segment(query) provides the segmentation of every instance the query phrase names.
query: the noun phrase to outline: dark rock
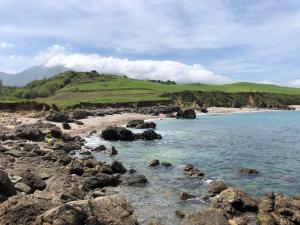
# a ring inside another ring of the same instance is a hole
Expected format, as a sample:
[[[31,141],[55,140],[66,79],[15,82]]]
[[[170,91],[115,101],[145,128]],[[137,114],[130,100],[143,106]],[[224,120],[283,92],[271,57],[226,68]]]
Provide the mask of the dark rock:
[[[107,149],[104,145],[101,145],[91,150],[94,151],[98,152],[105,151]]]
[[[63,112],[55,112],[46,117],[46,120],[54,122],[63,123],[69,123],[74,122],[74,120],[70,118],[68,114]]]
[[[92,116],[95,115],[91,112],[83,110],[76,110],[71,113],[71,117],[77,120],[79,120],[87,118],[88,116]]]
[[[110,127],[112,126],[108,127],[104,130],[103,130],[101,135],[103,139],[113,141],[119,141],[117,140],[126,141],[133,141],[135,138],[134,134],[129,130],[123,127]]]
[[[187,200],[193,198],[197,197],[196,196],[188,193],[186,192],[181,192],[180,195],[180,200]]]
[[[184,169],[184,174],[188,176],[195,177],[199,177],[203,178],[204,177],[204,173],[199,170],[198,168],[194,167],[195,166],[191,164],[187,164]]]
[[[155,130],[149,129],[139,134],[136,134],[136,139],[149,140],[162,139],[162,136],[154,131]]]
[[[63,151],[55,151],[51,156],[51,160],[55,162],[57,162],[62,165],[65,166],[69,164],[72,160],[72,158]]]
[[[151,167],[158,166],[160,163],[161,162],[157,159],[155,159],[153,160],[149,163],[150,168]]]
[[[213,209],[207,209],[194,213],[186,215],[181,222],[180,225],[229,225],[229,223],[224,215],[221,211]]]
[[[238,172],[241,174],[249,175],[250,176],[254,176],[259,174],[259,172],[257,170],[249,168],[244,167],[240,167],[242,168],[239,168]]]
[[[123,185],[134,186],[139,186],[144,185],[149,182],[148,181],[147,178],[143,175],[132,175],[130,176],[122,177],[122,183]]]
[[[131,120],[133,121],[129,121],[126,126],[126,127],[133,128],[137,127],[139,125],[144,124],[144,120]]]
[[[118,173],[123,174],[127,172],[127,170],[123,165],[121,162],[117,161],[113,161],[111,165],[111,170],[112,168],[113,173]]]
[[[15,188],[13,184],[9,178],[6,172],[5,171],[0,169],[0,202],[1,202],[7,199],[7,198],[16,194],[16,192]]]
[[[195,109],[185,109],[183,110],[179,110],[176,115],[177,118],[194,119],[196,118],[196,114],[194,110]]]
[[[120,182],[119,178],[116,176],[111,175],[103,173],[98,173],[96,176],[85,179],[83,183],[83,189],[88,190],[93,190],[97,188],[101,188],[109,186],[116,186],[121,183]]]
[[[171,163],[167,162],[161,162],[161,165],[164,167],[171,167],[173,165]]]
[[[44,141],[45,137],[45,133],[44,135],[43,132],[35,126],[28,125],[25,125],[17,127],[16,132],[15,132],[17,137],[20,137],[18,138],[34,141]]]
[[[130,169],[129,172],[129,174],[133,174],[137,172],[135,169]]]
[[[214,194],[218,194],[227,189],[228,187],[223,181],[218,180],[210,182],[208,186],[209,190],[209,193]]]
[[[137,129],[155,129],[156,128],[156,124],[153,122],[145,122],[141,124],[140,124],[135,127]]]
[[[90,168],[94,168],[98,163],[96,160],[92,159],[88,159],[83,161],[83,166],[86,167]]]
[[[115,147],[116,146],[112,146],[110,153],[110,155],[112,155],[113,156],[118,154],[118,152]]]
[[[69,123],[64,122],[62,125],[63,127],[63,129],[67,130],[71,130],[72,129]]]
[[[208,109],[205,107],[203,107],[199,110],[203,113],[208,113]]]
[[[179,210],[175,210],[175,213],[176,217],[180,218],[181,219],[185,217],[185,213],[183,211]]]
[[[23,182],[29,186],[30,186],[33,191],[38,190],[44,190],[46,188],[46,184],[45,182],[39,175],[32,172],[30,171],[32,170],[25,170],[23,174],[22,173]]]
[[[84,172],[84,168],[82,164],[82,163],[77,160],[73,160],[70,165],[69,173],[71,174],[75,174],[79,176],[83,176],[82,175]]]

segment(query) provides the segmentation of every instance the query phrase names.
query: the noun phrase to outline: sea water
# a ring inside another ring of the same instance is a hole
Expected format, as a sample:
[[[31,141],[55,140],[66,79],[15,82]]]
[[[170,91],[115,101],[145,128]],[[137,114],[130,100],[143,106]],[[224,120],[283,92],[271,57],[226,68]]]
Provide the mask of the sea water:
[[[87,146],[95,147],[102,143],[108,146],[114,145],[118,151],[118,155],[112,158],[102,153],[95,153],[96,158],[101,161],[120,160],[128,169],[133,168],[140,174],[145,175],[150,183],[144,187],[118,187],[119,193],[127,198],[134,208],[140,222],[145,225],[152,218],[159,218],[165,224],[178,224],[174,214],[174,210],[195,210],[208,205],[204,201],[198,200],[180,201],[179,194],[183,191],[196,195],[207,194],[207,184],[210,180],[219,179],[224,181],[229,185],[242,189],[252,196],[257,197],[269,191],[281,193],[291,196],[300,194],[300,111],[283,111],[281,112],[239,113],[197,116],[196,120],[176,119],[166,119],[156,121],[157,125],[156,131],[162,135],[162,140],[150,141],[120,142],[106,142],[100,139],[98,135],[87,138]],[[188,163],[192,163],[207,175],[204,180],[187,177],[183,174],[183,167]],[[242,176],[237,172],[239,167],[246,167],[258,170],[261,175],[254,177]],[[152,168],[148,166],[151,159],[158,159],[162,162],[169,162],[174,165],[169,168],[158,167]],[[133,132],[140,132],[138,129]]]

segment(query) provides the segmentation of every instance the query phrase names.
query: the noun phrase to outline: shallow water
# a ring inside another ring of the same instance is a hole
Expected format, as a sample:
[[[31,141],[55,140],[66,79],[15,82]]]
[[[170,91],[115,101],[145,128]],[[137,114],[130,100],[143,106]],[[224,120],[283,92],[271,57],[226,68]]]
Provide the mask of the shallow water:
[[[118,142],[108,143],[95,136],[87,139],[89,146],[95,147],[101,144],[116,146],[119,154],[113,158],[107,156],[103,153],[95,153],[98,160],[110,160],[115,159],[119,160],[128,168],[135,168],[139,174],[144,174],[150,182],[147,186],[142,188],[134,187],[119,187],[120,193],[126,196],[133,206],[142,224],[146,223],[152,217],[160,218],[165,224],[177,224],[174,214],[175,209],[189,209],[198,208],[207,204],[196,200],[184,202],[180,201],[178,197],[180,192],[184,191],[199,195],[207,193],[207,180],[203,181],[196,178],[185,177],[182,172],[184,165],[188,163],[192,163],[206,173],[207,179],[221,179],[232,186],[239,187],[255,197],[269,191],[280,192],[289,195],[298,195],[300,190],[300,112],[286,112],[240,113],[230,114],[198,116],[196,120],[184,120],[168,119],[157,121],[157,131],[163,136],[162,140],[154,141]],[[241,166],[254,168],[261,172],[260,176],[253,178],[239,176],[236,171]],[[170,168],[149,168],[148,163],[153,159],[170,162],[174,165]]]

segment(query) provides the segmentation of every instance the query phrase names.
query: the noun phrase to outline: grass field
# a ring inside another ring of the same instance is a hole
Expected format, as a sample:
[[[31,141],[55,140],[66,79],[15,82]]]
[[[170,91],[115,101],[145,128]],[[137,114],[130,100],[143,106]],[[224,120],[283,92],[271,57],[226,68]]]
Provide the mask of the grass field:
[[[247,92],[255,92],[294,95],[300,95],[300,89],[296,88],[284,87],[273,85],[262,84],[241,82],[232,84],[220,85],[194,84],[167,84],[163,83],[132,79],[123,76],[101,75],[95,72],[75,72],[69,71],[51,78],[39,81],[35,81],[22,88],[18,88],[10,92],[10,96],[16,96],[19,98],[35,99],[44,102],[57,104],[58,106],[67,107],[78,104],[79,102],[90,103],[101,103],[106,104],[132,102],[165,100],[169,98],[160,96],[166,93],[180,92],[187,90],[193,91],[234,93]]]

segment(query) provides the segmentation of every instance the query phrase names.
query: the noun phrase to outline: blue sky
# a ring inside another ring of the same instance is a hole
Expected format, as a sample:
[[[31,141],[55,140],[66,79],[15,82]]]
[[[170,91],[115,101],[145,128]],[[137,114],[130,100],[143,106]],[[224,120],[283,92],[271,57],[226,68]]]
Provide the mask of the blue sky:
[[[93,68],[107,72],[128,73],[134,77],[147,78],[172,79],[181,82],[196,82],[223,83],[237,81],[253,81],[300,86],[300,0],[209,0],[94,0],[53,0],[49,1],[27,0],[0,0],[0,71],[11,72],[16,72],[34,65],[41,64],[49,66],[63,65],[71,68],[78,68],[83,70]]]

